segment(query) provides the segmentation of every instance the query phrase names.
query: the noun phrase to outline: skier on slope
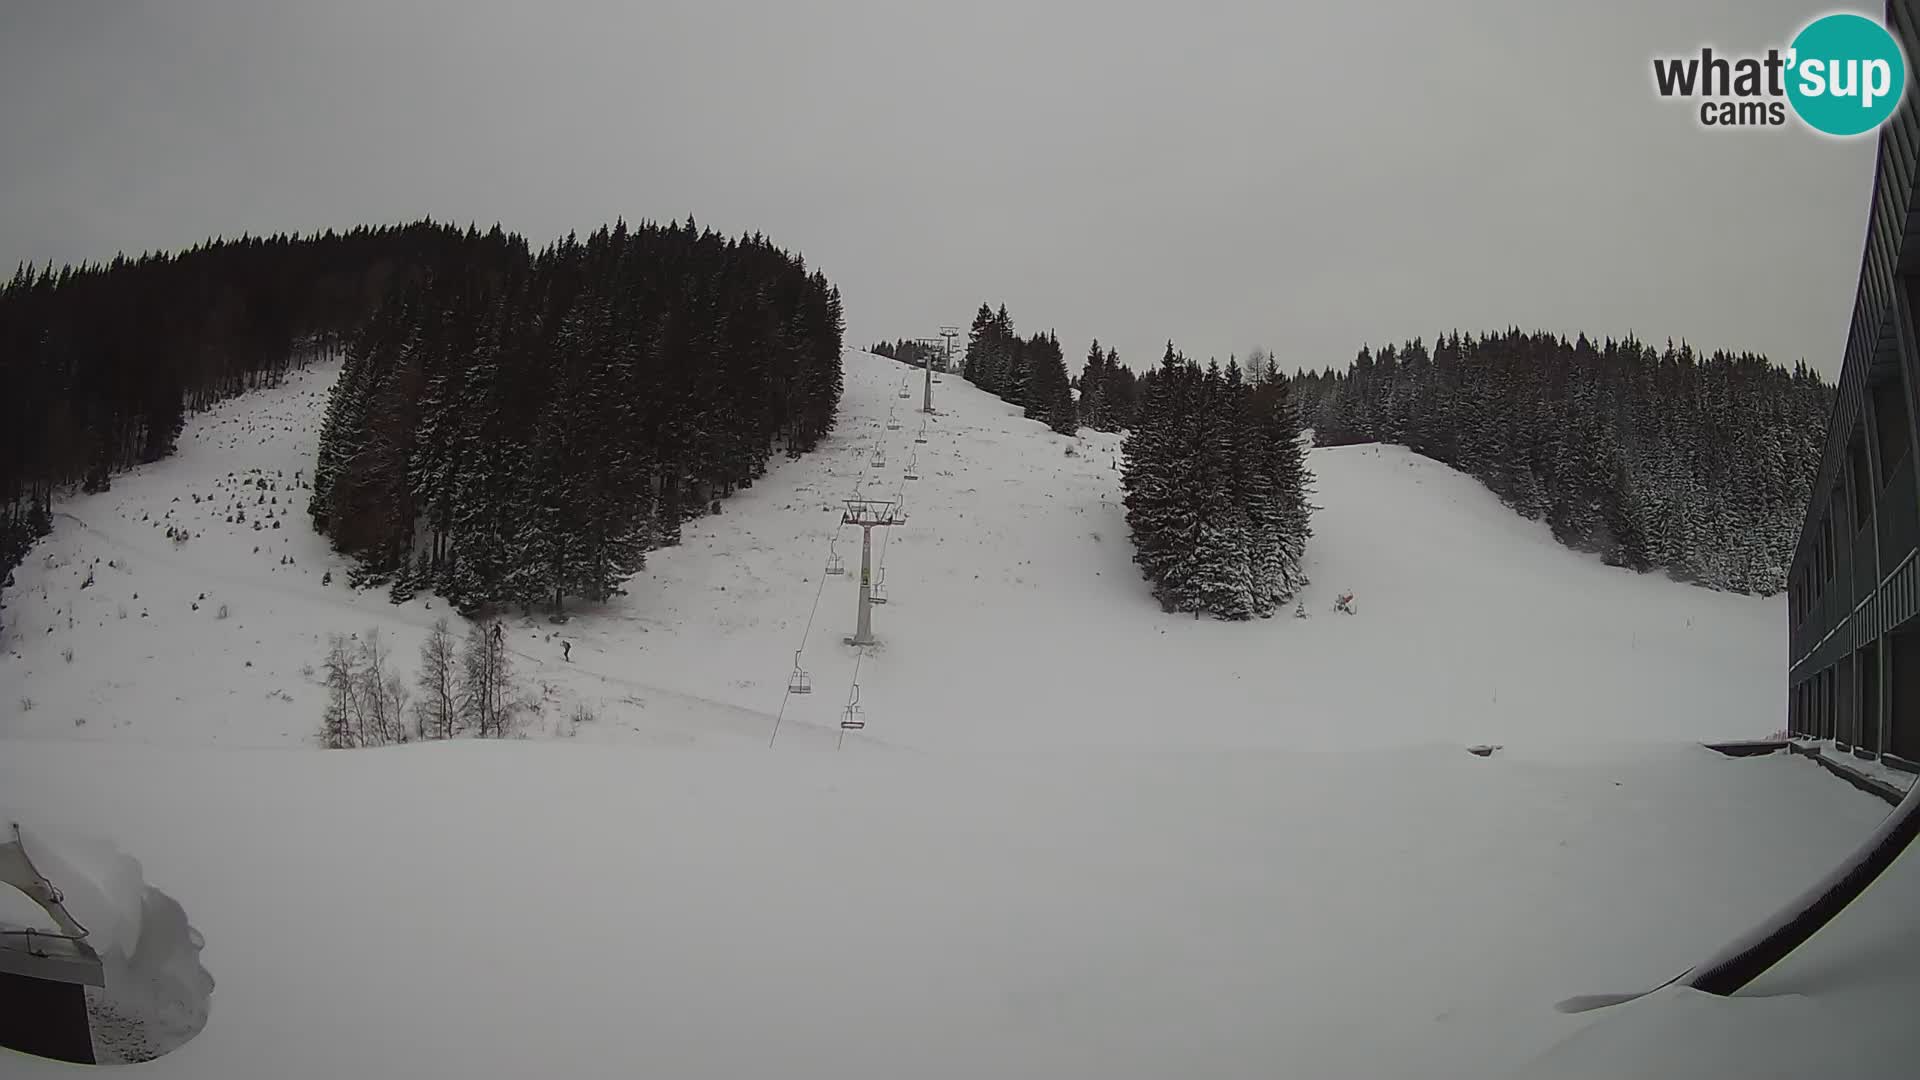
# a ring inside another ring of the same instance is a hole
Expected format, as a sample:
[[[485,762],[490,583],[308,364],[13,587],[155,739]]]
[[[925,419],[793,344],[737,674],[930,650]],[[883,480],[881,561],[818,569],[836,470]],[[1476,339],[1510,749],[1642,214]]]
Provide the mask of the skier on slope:
[[[570,641],[563,640],[563,660],[570,663],[570,653],[571,645]]]

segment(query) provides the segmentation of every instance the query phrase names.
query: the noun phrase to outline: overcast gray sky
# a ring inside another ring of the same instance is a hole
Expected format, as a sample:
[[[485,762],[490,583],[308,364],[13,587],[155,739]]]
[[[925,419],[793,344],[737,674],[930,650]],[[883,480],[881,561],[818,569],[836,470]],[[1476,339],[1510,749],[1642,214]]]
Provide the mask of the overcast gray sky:
[[[614,219],[695,218],[724,232],[761,229],[842,286],[851,342],[932,334],[941,322],[965,325],[982,299],[1007,302],[1021,331],[1056,328],[1074,367],[1095,335],[1137,366],[1154,361],[1167,337],[1200,358],[1268,346],[1285,366],[1345,364],[1361,343],[1515,324],[1755,350],[1836,372],[1856,282],[1873,164],[1873,139],[1827,140],[1799,129],[1705,132],[1689,107],[1653,95],[1651,56],[1777,45],[1830,4],[1761,0],[1377,0],[1320,4],[967,0],[383,3],[365,0],[5,0],[0,7],[0,261],[74,261],[187,244],[211,234],[312,229],[422,217],[503,224],[539,242]]]

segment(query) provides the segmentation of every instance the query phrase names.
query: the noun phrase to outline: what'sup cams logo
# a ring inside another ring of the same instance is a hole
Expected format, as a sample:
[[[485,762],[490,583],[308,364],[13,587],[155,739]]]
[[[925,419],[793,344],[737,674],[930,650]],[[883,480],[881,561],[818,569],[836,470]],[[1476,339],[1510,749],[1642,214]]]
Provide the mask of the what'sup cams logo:
[[[1860,14],[1836,13],[1815,19],[1800,30],[1785,49],[1771,48],[1763,55],[1726,56],[1704,46],[1697,55],[1653,59],[1654,86],[1661,97],[1698,101],[1698,122],[1709,129],[1786,126],[1790,113],[1811,129],[1830,136],[1847,137],[1876,131],[1902,102],[1907,80],[1907,63],[1899,42],[1881,23]]]

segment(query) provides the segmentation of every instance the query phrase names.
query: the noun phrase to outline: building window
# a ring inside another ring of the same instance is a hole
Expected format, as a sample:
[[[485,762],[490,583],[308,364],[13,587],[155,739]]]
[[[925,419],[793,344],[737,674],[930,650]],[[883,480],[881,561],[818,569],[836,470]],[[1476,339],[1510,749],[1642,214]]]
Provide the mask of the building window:
[[[1858,651],[1856,665],[1859,675],[1859,694],[1857,735],[1854,741],[1856,747],[1867,752],[1877,754],[1880,750],[1880,701],[1879,644],[1877,640]]]
[[[1871,387],[1871,391],[1883,485],[1906,457],[1909,449],[1909,434],[1908,411],[1904,386],[1896,373],[1892,378],[1882,380]]]
[[[1832,549],[1833,545],[1833,530],[1831,512],[1822,515],[1819,535],[1820,539],[1817,545],[1817,571],[1822,594],[1826,582],[1830,581],[1833,575]]]
[[[1864,528],[1871,519],[1875,491],[1864,441],[1856,428],[1854,437],[1848,444],[1848,474],[1850,479],[1855,528]]]

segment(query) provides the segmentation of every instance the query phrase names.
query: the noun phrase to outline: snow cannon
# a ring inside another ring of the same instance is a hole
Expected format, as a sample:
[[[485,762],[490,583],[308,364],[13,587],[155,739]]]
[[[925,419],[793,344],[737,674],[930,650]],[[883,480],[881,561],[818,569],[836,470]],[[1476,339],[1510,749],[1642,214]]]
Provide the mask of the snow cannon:
[[[103,962],[87,940],[88,932],[66,909],[62,892],[33,865],[17,824],[10,824],[0,843],[0,886],[11,886],[36,904],[53,926],[16,924],[0,908],[0,1047],[51,1059],[91,1065],[95,1063],[85,988],[105,986]]]

